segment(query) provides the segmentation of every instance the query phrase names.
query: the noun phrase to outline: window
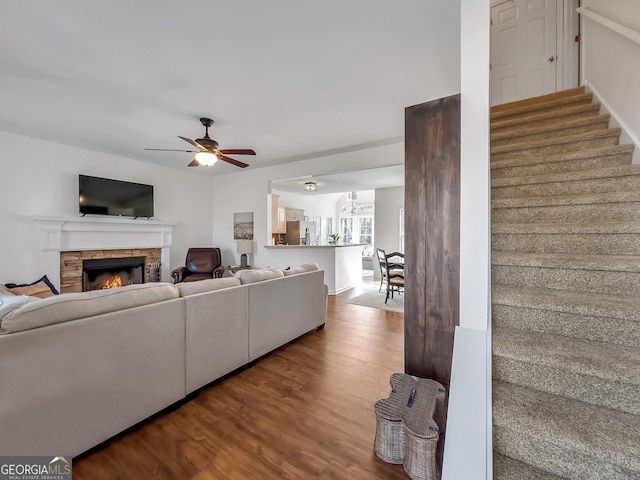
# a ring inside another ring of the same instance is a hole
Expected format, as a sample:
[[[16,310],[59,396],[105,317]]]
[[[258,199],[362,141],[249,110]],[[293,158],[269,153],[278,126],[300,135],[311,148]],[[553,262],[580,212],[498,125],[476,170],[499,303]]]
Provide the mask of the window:
[[[325,220],[325,229],[323,233],[325,236],[325,240],[328,240],[328,236],[334,233],[333,230],[333,218],[328,216]]]
[[[322,217],[318,216],[314,216],[314,221],[316,226],[314,244],[316,245],[320,245],[324,242],[321,240],[327,236],[323,235],[322,228],[323,230],[323,224]]]
[[[358,243],[369,245],[372,245],[373,241],[373,217],[358,217],[359,229],[359,238]]]
[[[343,244],[357,243],[360,244],[373,245],[373,216],[358,216],[356,217],[340,218],[340,228],[341,240]]]
[[[340,230],[341,232],[341,239],[343,244],[347,244],[351,243],[352,237],[352,231],[353,233],[352,224],[353,226],[352,218],[340,218],[341,226]]]

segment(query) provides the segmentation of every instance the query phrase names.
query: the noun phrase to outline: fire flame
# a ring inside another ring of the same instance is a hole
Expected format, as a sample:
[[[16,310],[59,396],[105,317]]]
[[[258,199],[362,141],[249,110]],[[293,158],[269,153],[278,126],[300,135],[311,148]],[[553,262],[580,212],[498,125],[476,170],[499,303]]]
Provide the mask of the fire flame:
[[[119,287],[123,286],[123,283],[121,277],[116,273],[114,273],[109,279],[105,281],[102,287],[102,289],[107,289]]]

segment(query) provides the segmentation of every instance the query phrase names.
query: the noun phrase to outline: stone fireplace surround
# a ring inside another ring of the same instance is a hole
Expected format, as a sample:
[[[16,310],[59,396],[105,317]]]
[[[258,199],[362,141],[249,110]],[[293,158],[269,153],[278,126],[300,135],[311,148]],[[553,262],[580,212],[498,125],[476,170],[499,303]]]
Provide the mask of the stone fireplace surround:
[[[161,281],[170,281],[170,252],[173,228],[179,223],[170,221],[136,219],[117,217],[46,217],[40,216],[33,218],[40,228],[42,245],[41,256],[42,271],[47,274],[52,283],[62,292],[82,291],[81,274],[78,286],[68,284],[65,277],[64,285],[61,281],[62,260],[69,256],[79,259],[81,267],[82,261],[79,257],[98,258],[106,258],[134,256],[146,256],[146,267],[145,278],[147,278],[150,262],[160,262]]]
[[[79,292],[83,292],[83,262],[86,260],[96,260],[139,257],[145,257],[145,267],[142,282],[148,282],[150,277],[150,271],[151,263],[157,262],[161,263],[161,249],[157,248],[150,248],[148,249],[126,249],[104,250],[66,251],[60,253],[60,293]]]

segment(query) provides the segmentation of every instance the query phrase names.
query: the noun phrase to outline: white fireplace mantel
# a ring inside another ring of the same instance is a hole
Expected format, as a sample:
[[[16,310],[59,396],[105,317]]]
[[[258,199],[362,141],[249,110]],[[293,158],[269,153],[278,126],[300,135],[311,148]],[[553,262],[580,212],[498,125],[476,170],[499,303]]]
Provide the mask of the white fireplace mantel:
[[[172,242],[172,230],[179,222],[156,220],[136,219],[121,217],[69,217],[37,216],[32,218],[39,225],[41,230],[43,262],[45,270],[56,287],[60,286],[60,251],[144,248],[159,248],[161,252],[161,279],[166,282],[170,277],[170,249]]]

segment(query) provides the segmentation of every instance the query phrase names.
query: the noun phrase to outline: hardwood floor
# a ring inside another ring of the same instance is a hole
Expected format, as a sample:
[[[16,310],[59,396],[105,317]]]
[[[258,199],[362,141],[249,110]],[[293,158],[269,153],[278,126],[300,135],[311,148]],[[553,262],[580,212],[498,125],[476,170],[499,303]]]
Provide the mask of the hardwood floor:
[[[314,331],[259,360],[253,367],[204,387],[197,397],[173,411],[161,414],[126,432],[107,443],[73,460],[73,480],[149,479],[153,478],[173,480],[238,479],[306,479],[391,480],[408,478],[401,465],[390,465],[378,459],[373,451],[375,428],[374,401],[388,396],[390,373],[403,370],[403,314],[344,303],[357,292],[353,290],[329,298],[328,317],[325,330]]]

